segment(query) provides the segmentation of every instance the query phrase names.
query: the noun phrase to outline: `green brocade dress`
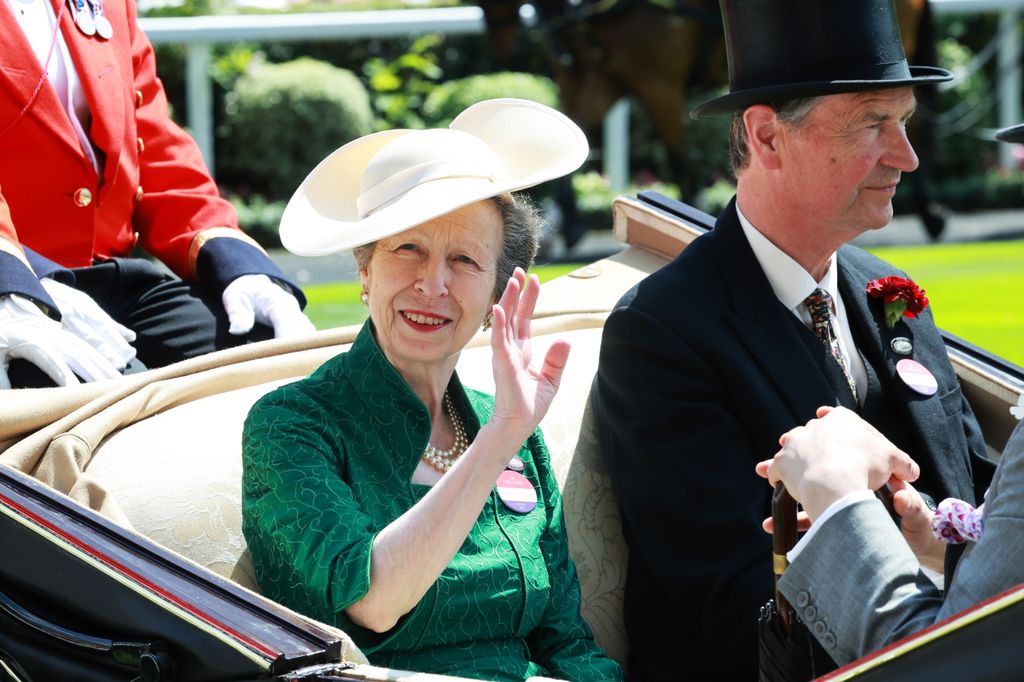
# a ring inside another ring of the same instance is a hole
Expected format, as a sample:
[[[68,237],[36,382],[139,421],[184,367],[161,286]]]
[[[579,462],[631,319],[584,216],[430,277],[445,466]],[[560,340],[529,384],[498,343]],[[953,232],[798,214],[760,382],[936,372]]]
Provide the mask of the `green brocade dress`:
[[[582,681],[623,679],[620,667],[600,650],[580,613],[580,591],[565,534],[561,499],[539,429],[518,452],[526,467],[523,473],[538,491],[538,507],[524,515],[508,510],[493,491],[461,549],[416,607],[386,633],[376,633],[353,624],[343,610],[366,594],[370,583],[371,547],[376,534],[415,504],[430,488],[409,481],[429,439],[430,423],[426,408],[384,356],[367,322],[349,351],[334,357],[303,380],[281,387],[258,400],[247,417],[243,434],[243,527],[262,592],[284,605],[346,631],[377,666],[495,680],[522,680],[535,675]],[[471,438],[491,415],[493,397],[463,388],[456,375],[448,387]]]

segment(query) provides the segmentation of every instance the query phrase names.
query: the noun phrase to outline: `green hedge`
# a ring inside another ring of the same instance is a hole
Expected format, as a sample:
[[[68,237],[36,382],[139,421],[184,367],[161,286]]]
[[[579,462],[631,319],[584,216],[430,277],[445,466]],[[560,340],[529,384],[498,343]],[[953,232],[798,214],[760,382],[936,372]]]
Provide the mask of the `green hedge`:
[[[263,195],[269,199],[285,199],[290,197],[309,171],[333,150],[349,141],[372,131],[373,119],[366,90],[352,72],[307,58],[277,64],[258,63],[237,80],[225,99],[225,118],[220,128],[217,150],[218,180],[245,195],[252,193]]]

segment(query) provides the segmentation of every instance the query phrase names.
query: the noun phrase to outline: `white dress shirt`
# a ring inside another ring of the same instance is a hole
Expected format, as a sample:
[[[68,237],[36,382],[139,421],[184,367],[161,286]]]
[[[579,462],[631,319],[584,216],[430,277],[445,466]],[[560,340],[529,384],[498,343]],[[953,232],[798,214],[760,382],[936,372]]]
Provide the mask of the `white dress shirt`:
[[[810,329],[812,324],[810,314],[804,301],[818,287],[830,293],[835,305],[834,315],[837,336],[842,354],[856,386],[858,397],[862,405],[867,392],[867,374],[862,357],[856,348],[843,301],[838,288],[838,277],[835,253],[830,258],[828,268],[822,279],[818,282],[798,263],[769,240],[748,221],[737,204],[736,208],[740,223],[756,258],[764,271],[778,300]]]
[[[91,114],[83,89],[66,43],[60,31],[55,31],[56,15],[49,0],[7,0],[9,5],[34,52],[42,69],[45,63],[49,82],[66,112],[84,153],[99,175],[100,171],[98,159],[87,132],[92,122]],[[65,5],[64,12],[69,13],[71,9]]]

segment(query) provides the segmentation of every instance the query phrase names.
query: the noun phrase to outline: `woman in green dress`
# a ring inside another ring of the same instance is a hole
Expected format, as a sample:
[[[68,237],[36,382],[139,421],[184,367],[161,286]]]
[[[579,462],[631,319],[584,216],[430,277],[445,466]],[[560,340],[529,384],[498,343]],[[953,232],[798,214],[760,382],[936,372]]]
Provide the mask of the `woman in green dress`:
[[[375,665],[493,680],[523,680],[537,676],[574,680],[622,680],[622,670],[598,648],[580,614],[580,590],[568,551],[559,492],[538,425],[556,392],[570,347],[557,340],[538,363],[530,357],[530,322],[539,291],[537,277],[524,275],[536,252],[539,221],[533,209],[509,193],[573,171],[585,160],[588,145],[580,130],[560,113],[536,103],[507,99],[482,102],[464,111],[447,129],[386,131],[361,138],[337,150],[312,172],[289,203],[281,224],[282,242],[295,253],[318,255],[354,248],[369,318],[349,351],[333,358],[305,379],[270,392],[252,408],[244,428],[243,526],[262,591],[283,604],[347,631]],[[491,345],[496,393],[494,397],[465,388],[454,371],[460,352],[482,325],[492,324]]]

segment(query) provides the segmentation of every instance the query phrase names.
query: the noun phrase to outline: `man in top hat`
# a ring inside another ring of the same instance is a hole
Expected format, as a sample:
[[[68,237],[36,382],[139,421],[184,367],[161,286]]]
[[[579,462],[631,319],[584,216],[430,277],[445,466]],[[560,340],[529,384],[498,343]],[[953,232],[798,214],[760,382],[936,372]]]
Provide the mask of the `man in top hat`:
[[[155,367],[246,341],[311,332],[314,328],[299,309],[305,299],[255,242],[238,229],[234,208],[221,198],[193,140],[169,118],[165,94],[156,72],[153,48],[136,23],[135,3],[123,0],[0,0],[0,26],[5,37],[0,69],[0,389],[15,385],[66,384],[115,376],[128,365]],[[167,269],[132,254],[137,246],[160,260]]]
[[[869,491],[873,481],[890,478],[913,481],[917,470],[904,452],[894,451],[893,445],[845,409],[821,409],[818,418],[787,433],[777,456],[758,465],[758,473],[774,481],[781,480],[794,498],[801,502],[813,525],[788,555],[789,564],[780,579],[780,590],[790,602],[814,603],[817,619],[829,622],[828,630],[815,635],[838,661],[845,663],[876,650],[1020,584],[1024,577],[1024,423],[1019,423],[1007,441],[983,505],[976,509],[952,498],[943,501],[938,510],[917,521],[925,541],[907,546]],[[966,549],[944,594],[920,573],[918,555],[929,553],[924,544],[962,543]],[[996,140],[1024,143],[1024,124],[998,130]],[[913,491],[895,493],[904,496],[904,505],[913,501]]]
[[[892,3],[855,0],[721,0],[730,66],[730,93],[695,109],[693,116],[732,114],[730,150],[738,191],[711,231],[624,296],[606,322],[593,399],[601,443],[620,505],[630,550],[625,603],[632,680],[752,679],[757,667],[756,620],[772,588],[771,544],[760,523],[768,512],[770,491],[752,468],[777,452],[779,435],[812,419],[820,405],[843,405],[858,413],[922,465],[917,489],[937,500],[950,496],[972,501],[986,488],[992,470],[977,423],[962,394],[923,294],[912,283],[883,279],[903,274],[884,262],[845,243],[865,231],[885,227],[892,217],[891,200],[902,173],[915,170],[918,162],[904,129],[915,108],[913,85],[950,79],[945,70],[906,64]],[[806,610],[799,615],[814,627],[827,627]]]

